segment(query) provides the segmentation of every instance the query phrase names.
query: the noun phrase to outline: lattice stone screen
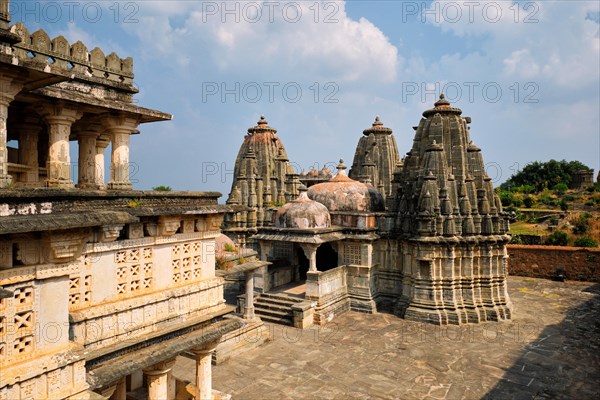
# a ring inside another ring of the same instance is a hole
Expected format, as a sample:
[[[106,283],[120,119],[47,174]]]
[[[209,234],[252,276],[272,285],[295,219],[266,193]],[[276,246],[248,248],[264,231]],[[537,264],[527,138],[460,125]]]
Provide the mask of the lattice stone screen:
[[[34,330],[35,325],[34,310],[34,289],[32,285],[28,285],[12,289],[15,295],[11,298],[7,298],[0,300],[0,363],[6,363],[10,358],[34,351]]]
[[[87,254],[83,256],[83,266],[78,273],[69,276],[69,309],[75,309],[85,307],[91,303],[92,287],[91,257]]]
[[[360,244],[346,243],[344,246],[343,254],[343,258],[344,264],[350,264],[361,265],[362,263],[361,252],[361,248]]]
[[[272,253],[272,257],[275,259],[282,258],[286,259],[291,257],[293,249],[293,245],[290,243],[276,243],[273,247]]]
[[[117,291],[117,296],[125,296],[143,291],[151,290],[153,287],[153,276],[154,270],[152,248],[141,248],[119,251],[115,255]]]
[[[171,251],[173,274],[173,282],[177,284],[182,284],[190,281],[199,280],[201,277],[201,269],[202,245],[200,241],[196,242],[185,243],[174,245]]]

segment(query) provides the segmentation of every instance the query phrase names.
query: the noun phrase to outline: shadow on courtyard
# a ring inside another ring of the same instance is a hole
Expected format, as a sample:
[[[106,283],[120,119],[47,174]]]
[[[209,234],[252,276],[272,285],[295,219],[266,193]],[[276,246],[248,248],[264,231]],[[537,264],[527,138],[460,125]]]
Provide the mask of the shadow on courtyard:
[[[585,399],[600,398],[600,283],[583,290],[590,294],[590,299],[582,304],[568,310],[563,321],[558,324],[547,326],[533,342],[526,345],[518,359],[505,373],[503,377],[483,398],[488,400],[507,399]]]

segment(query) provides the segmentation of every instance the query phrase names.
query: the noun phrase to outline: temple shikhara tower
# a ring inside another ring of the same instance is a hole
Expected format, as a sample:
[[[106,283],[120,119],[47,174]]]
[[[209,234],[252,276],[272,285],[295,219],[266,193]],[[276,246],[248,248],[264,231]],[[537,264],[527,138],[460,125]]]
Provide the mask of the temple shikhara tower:
[[[363,130],[363,134],[358,143],[349,176],[364,183],[369,183],[379,189],[382,195],[386,198],[392,194],[392,185],[394,174],[400,167],[400,160],[395,138],[391,129],[384,126],[377,116],[371,128]]]
[[[263,115],[256,126],[249,128],[237,156],[235,163],[232,187],[227,203],[240,211],[226,217],[223,231],[243,245],[245,245],[249,237],[257,232],[257,228],[271,223],[273,213],[276,209],[297,196],[300,183],[298,173],[292,168],[283,145],[277,134],[277,129],[270,126]]]
[[[433,109],[425,111],[416,131],[412,148],[405,159],[403,168],[397,182],[396,202],[390,210],[395,219],[394,228],[387,236],[397,241],[398,261],[402,267],[395,276],[402,281],[397,283],[395,312],[407,318],[442,323],[461,323],[510,318],[510,305],[506,285],[507,266],[508,220],[502,209],[498,196],[494,194],[491,179],[486,175],[481,150],[470,140],[469,129],[470,118],[461,117],[462,111],[454,107],[441,95]]]

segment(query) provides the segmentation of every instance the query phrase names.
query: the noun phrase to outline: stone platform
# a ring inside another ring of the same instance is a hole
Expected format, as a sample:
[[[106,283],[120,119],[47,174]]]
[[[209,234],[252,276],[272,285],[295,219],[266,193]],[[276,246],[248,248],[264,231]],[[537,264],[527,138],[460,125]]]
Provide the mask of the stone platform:
[[[345,313],[328,325],[303,330],[279,325],[266,324],[274,341],[233,358],[213,369],[214,388],[232,395],[233,399],[520,399],[600,399],[600,284],[578,282],[563,283],[531,278],[509,277],[509,290],[514,306],[513,319],[507,322],[442,327],[403,320],[388,314]],[[193,361],[179,357],[174,372],[179,379],[194,380]]]

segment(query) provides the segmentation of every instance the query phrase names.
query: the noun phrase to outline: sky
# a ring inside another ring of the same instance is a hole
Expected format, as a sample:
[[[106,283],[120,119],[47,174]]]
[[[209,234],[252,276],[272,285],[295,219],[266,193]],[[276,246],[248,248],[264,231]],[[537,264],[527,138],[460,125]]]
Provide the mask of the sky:
[[[164,184],[176,190],[219,191],[226,197],[230,190],[235,158],[248,128],[254,126],[262,114],[275,127],[296,170],[335,165],[341,157],[349,165],[363,130],[369,128],[377,115],[394,131],[401,156],[410,150],[414,133],[413,128],[442,92],[471,119],[471,140],[482,149],[488,174],[497,186],[529,162],[553,159],[578,160],[599,172],[600,157],[600,1],[313,1],[11,1],[12,22],[22,21],[31,32],[42,27],[52,37],[63,35],[72,43],[80,39],[90,50],[98,45],[106,55],[113,51],[123,58],[133,56],[137,104],[173,114],[173,121],[143,124],[131,143],[131,178],[136,189],[147,189]]]

